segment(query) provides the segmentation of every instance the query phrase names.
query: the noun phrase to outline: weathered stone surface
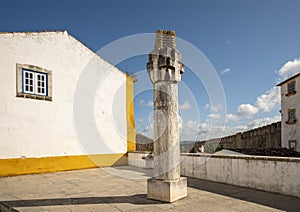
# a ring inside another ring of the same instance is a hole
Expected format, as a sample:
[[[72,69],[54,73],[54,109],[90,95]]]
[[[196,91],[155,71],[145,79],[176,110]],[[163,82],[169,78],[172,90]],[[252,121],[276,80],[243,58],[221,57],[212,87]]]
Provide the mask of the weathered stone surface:
[[[187,180],[185,177],[181,177],[180,179],[168,181],[166,180],[158,180],[153,178],[149,178],[147,181],[147,197],[150,199],[158,200],[166,202],[173,202],[177,200],[187,196]]]
[[[155,85],[154,96],[154,153],[154,175],[156,179],[161,179],[174,180],[180,178],[180,166],[179,168],[180,160],[179,135],[178,116],[178,88],[177,84],[160,82]]]
[[[222,138],[211,139],[206,141],[200,141],[195,143],[192,152],[198,152],[200,147],[205,144],[205,151],[213,153],[218,146],[227,149],[255,149],[260,148],[264,149],[271,148],[280,148],[281,144],[281,122],[277,122],[271,124],[244,132],[240,132],[234,135],[227,136]]]
[[[154,87],[154,149],[153,153],[154,159],[154,179],[148,181],[148,198],[151,198],[167,202],[174,201],[183,197],[186,196],[186,185],[180,177],[180,157],[179,134],[178,93],[178,83],[181,79],[181,75],[185,71],[181,60],[181,56],[179,52],[176,48],[175,33],[174,31],[164,31],[160,30],[157,31],[154,49],[149,55],[149,61],[147,64],[147,70]],[[183,189],[181,193],[180,189]]]

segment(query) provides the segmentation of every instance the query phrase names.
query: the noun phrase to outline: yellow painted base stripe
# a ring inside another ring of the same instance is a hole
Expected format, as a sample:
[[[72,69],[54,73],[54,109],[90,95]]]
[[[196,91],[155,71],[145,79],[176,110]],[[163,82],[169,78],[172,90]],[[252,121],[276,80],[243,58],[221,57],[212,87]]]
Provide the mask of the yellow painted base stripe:
[[[134,116],[134,86],[135,79],[127,75],[126,78],[126,106],[127,126],[127,151],[135,151],[136,149],[136,132]]]
[[[72,170],[84,169],[118,165],[127,165],[127,159],[126,154],[120,153],[122,154],[112,154],[90,155],[68,156],[47,157],[39,158],[32,158],[20,159],[22,158],[14,159],[0,159],[0,177],[17,175],[30,174],[53,172]]]

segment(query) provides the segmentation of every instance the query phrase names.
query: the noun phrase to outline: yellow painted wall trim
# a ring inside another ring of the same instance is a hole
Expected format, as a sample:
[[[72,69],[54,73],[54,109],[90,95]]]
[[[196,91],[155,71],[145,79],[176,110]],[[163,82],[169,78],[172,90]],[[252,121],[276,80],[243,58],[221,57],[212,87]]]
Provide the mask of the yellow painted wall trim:
[[[39,158],[29,158],[21,159],[23,158],[11,159],[0,159],[0,177],[17,175],[30,174],[53,172],[72,170],[84,169],[118,165],[127,165],[127,159],[126,154],[121,153],[119,154],[112,154],[90,155],[66,156],[47,157]]]
[[[127,151],[135,151],[136,149],[136,132],[134,116],[134,86],[133,86],[136,79],[128,75],[126,75],[126,106],[127,126]]]
[[[118,154],[112,154],[90,155],[66,156],[45,157],[39,158],[28,158],[0,159],[0,177],[6,176],[10,176],[28,174],[32,174],[73,170],[102,167],[108,166],[119,165],[127,165],[127,159],[126,154],[122,153]],[[127,130],[127,151],[136,151],[136,132],[134,116],[134,82],[137,80],[126,74],[126,108]]]

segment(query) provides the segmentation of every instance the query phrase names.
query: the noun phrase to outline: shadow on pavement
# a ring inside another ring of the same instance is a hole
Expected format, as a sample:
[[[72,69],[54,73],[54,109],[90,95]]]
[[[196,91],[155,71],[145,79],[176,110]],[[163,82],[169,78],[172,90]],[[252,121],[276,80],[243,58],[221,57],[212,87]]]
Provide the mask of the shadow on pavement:
[[[13,208],[16,207],[27,207],[48,206],[69,205],[74,205],[95,204],[102,204],[123,203],[128,203],[140,205],[140,204],[144,205],[151,204],[164,204],[161,202],[147,199],[147,195],[145,194],[136,194],[138,195],[126,196],[117,196],[97,197],[93,197],[71,198],[67,198],[45,199],[32,199],[22,200],[6,201],[2,201],[0,204],[2,204]]]
[[[202,180],[194,178],[188,178],[188,187],[189,187],[221,195],[250,202],[251,202],[285,211],[300,211],[300,199],[295,197],[287,196],[258,190],[247,188],[236,186],[225,184],[209,181]],[[224,206],[226,203],[224,201]]]

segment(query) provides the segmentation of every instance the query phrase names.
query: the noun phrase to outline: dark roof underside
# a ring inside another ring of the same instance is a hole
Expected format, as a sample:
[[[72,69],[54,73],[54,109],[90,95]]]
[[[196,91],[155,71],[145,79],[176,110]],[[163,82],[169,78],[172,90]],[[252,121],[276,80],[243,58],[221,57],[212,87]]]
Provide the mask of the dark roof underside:
[[[298,78],[296,77],[300,76],[300,73],[297,74],[293,76],[278,84],[276,85],[279,86],[280,86],[293,79]]]

